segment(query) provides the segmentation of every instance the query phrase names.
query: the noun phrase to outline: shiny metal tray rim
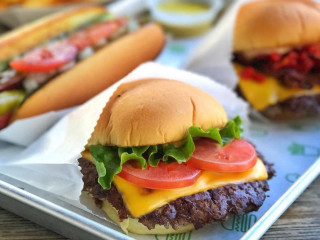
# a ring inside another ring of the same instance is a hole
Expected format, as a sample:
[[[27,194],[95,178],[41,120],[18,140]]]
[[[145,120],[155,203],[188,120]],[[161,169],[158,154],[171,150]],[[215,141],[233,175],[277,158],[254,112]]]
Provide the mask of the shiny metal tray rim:
[[[0,207],[1,207],[20,216],[28,219],[36,223],[54,231],[66,237],[73,239],[116,239],[133,240],[133,238],[113,229],[103,225],[104,220],[61,200],[50,193],[40,190],[38,190],[41,195],[49,195],[48,199],[42,196],[38,196],[5,181],[13,181],[19,184],[18,186],[29,186],[5,175],[0,174]],[[37,189],[31,186],[30,185],[31,189]]]
[[[134,239],[116,230],[103,225],[104,220],[64,202],[58,199],[53,200],[56,203],[19,188],[5,181],[9,179],[19,182],[4,175],[0,174],[0,207],[8,210],[37,223],[71,239],[122,239],[131,240]],[[278,199],[256,223],[252,226],[242,238],[243,240],[252,239],[260,239],[261,237],[282,214],[298,197],[320,173],[320,158],[318,158],[296,182]],[[4,200],[5,196],[10,202],[10,206],[6,205]],[[29,209],[27,211],[19,211],[19,208]],[[37,214],[44,216],[42,217],[37,217]],[[69,206],[68,210],[65,206]],[[90,220],[88,217],[90,214]],[[67,229],[70,231],[65,231]]]
[[[287,191],[283,194],[277,200],[263,215],[245,234],[240,240],[256,240],[260,239],[263,235],[272,225],[288,208],[301,194],[320,174],[320,157],[319,157]]]

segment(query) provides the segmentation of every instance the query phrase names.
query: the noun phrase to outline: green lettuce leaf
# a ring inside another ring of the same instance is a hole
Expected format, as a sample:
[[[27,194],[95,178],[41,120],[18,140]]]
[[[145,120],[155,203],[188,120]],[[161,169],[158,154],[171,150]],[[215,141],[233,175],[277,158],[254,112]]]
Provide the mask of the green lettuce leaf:
[[[99,176],[98,181],[101,186],[105,189],[110,189],[114,176],[120,172],[124,163],[130,160],[136,161],[140,164],[142,169],[146,168],[148,164],[154,167],[158,165],[160,160],[161,160],[168,164],[172,162],[177,162],[180,164],[187,161],[192,155],[195,149],[194,138],[202,137],[205,138],[209,138],[218,142],[223,146],[227,144],[237,137],[237,139],[242,138],[243,130],[241,117],[237,117],[228,123],[221,131],[216,128],[211,128],[206,131],[197,126],[193,126],[188,129],[187,136],[185,139],[178,144],[172,144],[172,143],[161,145],[156,145],[137,147],[114,147],[98,145],[92,146],[89,149],[94,161]]]
[[[154,167],[158,165],[159,161],[162,160],[163,156],[163,149],[161,145],[151,145],[148,150],[148,161],[149,165]]]
[[[238,115],[237,117],[227,123],[227,124],[224,128],[220,130],[220,135],[222,139],[222,144],[223,146],[229,143],[234,139],[236,138],[239,139],[243,137],[243,130],[242,121],[240,117]]]
[[[111,183],[113,180],[115,175],[119,173],[122,169],[121,166],[121,162],[119,157],[118,152],[116,147],[112,147],[99,145],[93,145],[95,146],[90,146],[89,150],[93,158],[98,174],[98,180],[99,184],[104,188],[102,189],[110,189],[111,185]]]
[[[191,156],[195,149],[195,145],[193,139],[194,138],[200,137],[209,138],[218,142],[221,144],[221,137],[217,128],[212,128],[206,131],[205,131],[198,127],[194,126],[193,126],[188,129],[187,136],[187,138],[185,139],[183,144],[179,146],[175,146],[174,144],[168,144],[164,145],[163,149],[164,151],[163,158],[162,158],[164,162],[168,162],[168,163],[172,162],[172,160],[177,162],[180,164],[187,161]]]
[[[135,160],[139,162],[143,170],[144,169],[147,167],[147,163],[146,159],[142,156],[143,153],[147,151],[149,147],[148,146],[145,146],[141,147],[137,147],[127,148],[119,147],[118,150],[118,154],[120,158],[121,164],[122,165],[126,162],[130,160]]]

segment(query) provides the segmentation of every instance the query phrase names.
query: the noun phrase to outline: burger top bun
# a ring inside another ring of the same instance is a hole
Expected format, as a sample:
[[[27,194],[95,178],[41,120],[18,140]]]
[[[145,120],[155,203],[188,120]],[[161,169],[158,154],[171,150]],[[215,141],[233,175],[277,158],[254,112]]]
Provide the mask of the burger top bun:
[[[248,3],[242,6],[238,13],[235,25],[234,34],[233,47],[234,51],[242,51],[281,47],[302,45],[320,42],[320,4],[317,3],[311,0],[261,0]]]
[[[190,126],[198,126],[205,130],[212,127],[221,128],[225,126],[227,122],[227,116],[225,111],[221,105],[211,96],[205,92],[195,87],[178,81],[161,79],[143,79],[136,81],[130,82],[120,85],[106,105],[88,142],[87,147],[93,145],[99,144],[104,145],[125,147],[128,146],[140,146],[161,144],[179,141],[185,138],[187,131]]]

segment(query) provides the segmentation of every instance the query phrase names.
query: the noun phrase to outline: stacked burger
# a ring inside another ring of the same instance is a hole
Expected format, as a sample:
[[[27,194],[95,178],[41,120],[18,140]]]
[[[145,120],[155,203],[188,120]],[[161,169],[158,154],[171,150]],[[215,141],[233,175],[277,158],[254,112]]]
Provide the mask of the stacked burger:
[[[104,210],[110,218],[126,232],[132,232],[142,234],[162,234],[183,232],[200,228],[209,223],[225,221],[230,214],[241,215],[245,213],[258,210],[266,198],[265,192],[270,189],[266,180],[274,175],[273,168],[258,155],[253,145],[242,138],[243,131],[239,117],[229,121],[223,107],[210,95],[192,86],[178,81],[161,79],[144,79],[120,85],[105,107],[79,161],[82,170],[84,186],[83,190],[89,193],[95,200],[96,204]]]
[[[294,119],[292,118],[320,115],[320,4],[310,0],[261,0],[247,3],[239,10],[234,31],[234,64],[239,77],[239,93],[257,110],[270,119],[279,120]]]

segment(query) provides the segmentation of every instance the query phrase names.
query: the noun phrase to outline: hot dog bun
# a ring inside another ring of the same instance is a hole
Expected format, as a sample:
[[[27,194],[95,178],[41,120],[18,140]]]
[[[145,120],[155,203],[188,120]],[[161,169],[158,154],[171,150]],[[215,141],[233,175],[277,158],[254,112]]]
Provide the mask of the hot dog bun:
[[[0,37],[0,62],[10,59],[16,55],[35,47],[49,39],[62,33],[70,31],[79,27],[84,24],[93,20],[107,11],[104,7],[94,6],[92,7],[80,7],[66,10],[49,16],[38,20],[34,22],[21,27]]]
[[[246,4],[239,10],[234,30],[234,38],[233,47],[234,51],[242,51],[274,48],[279,47],[296,46],[319,42],[320,42],[320,5],[316,2],[309,0],[293,0],[289,1],[285,0],[263,0],[259,1],[254,1]]]
[[[37,115],[54,110],[59,110],[78,105],[83,103],[122,78],[139,65],[144,62],[154,59],[159,53],[164,45],[165,39],[164,33],[158,25],[154,24],[150,24],[133,33],[127,35],[107,45],[92,56],[87,59],[82,61],[67,72],[53,79],[32,95],[22,105],[14,114],[11,120],[12,121]]]

